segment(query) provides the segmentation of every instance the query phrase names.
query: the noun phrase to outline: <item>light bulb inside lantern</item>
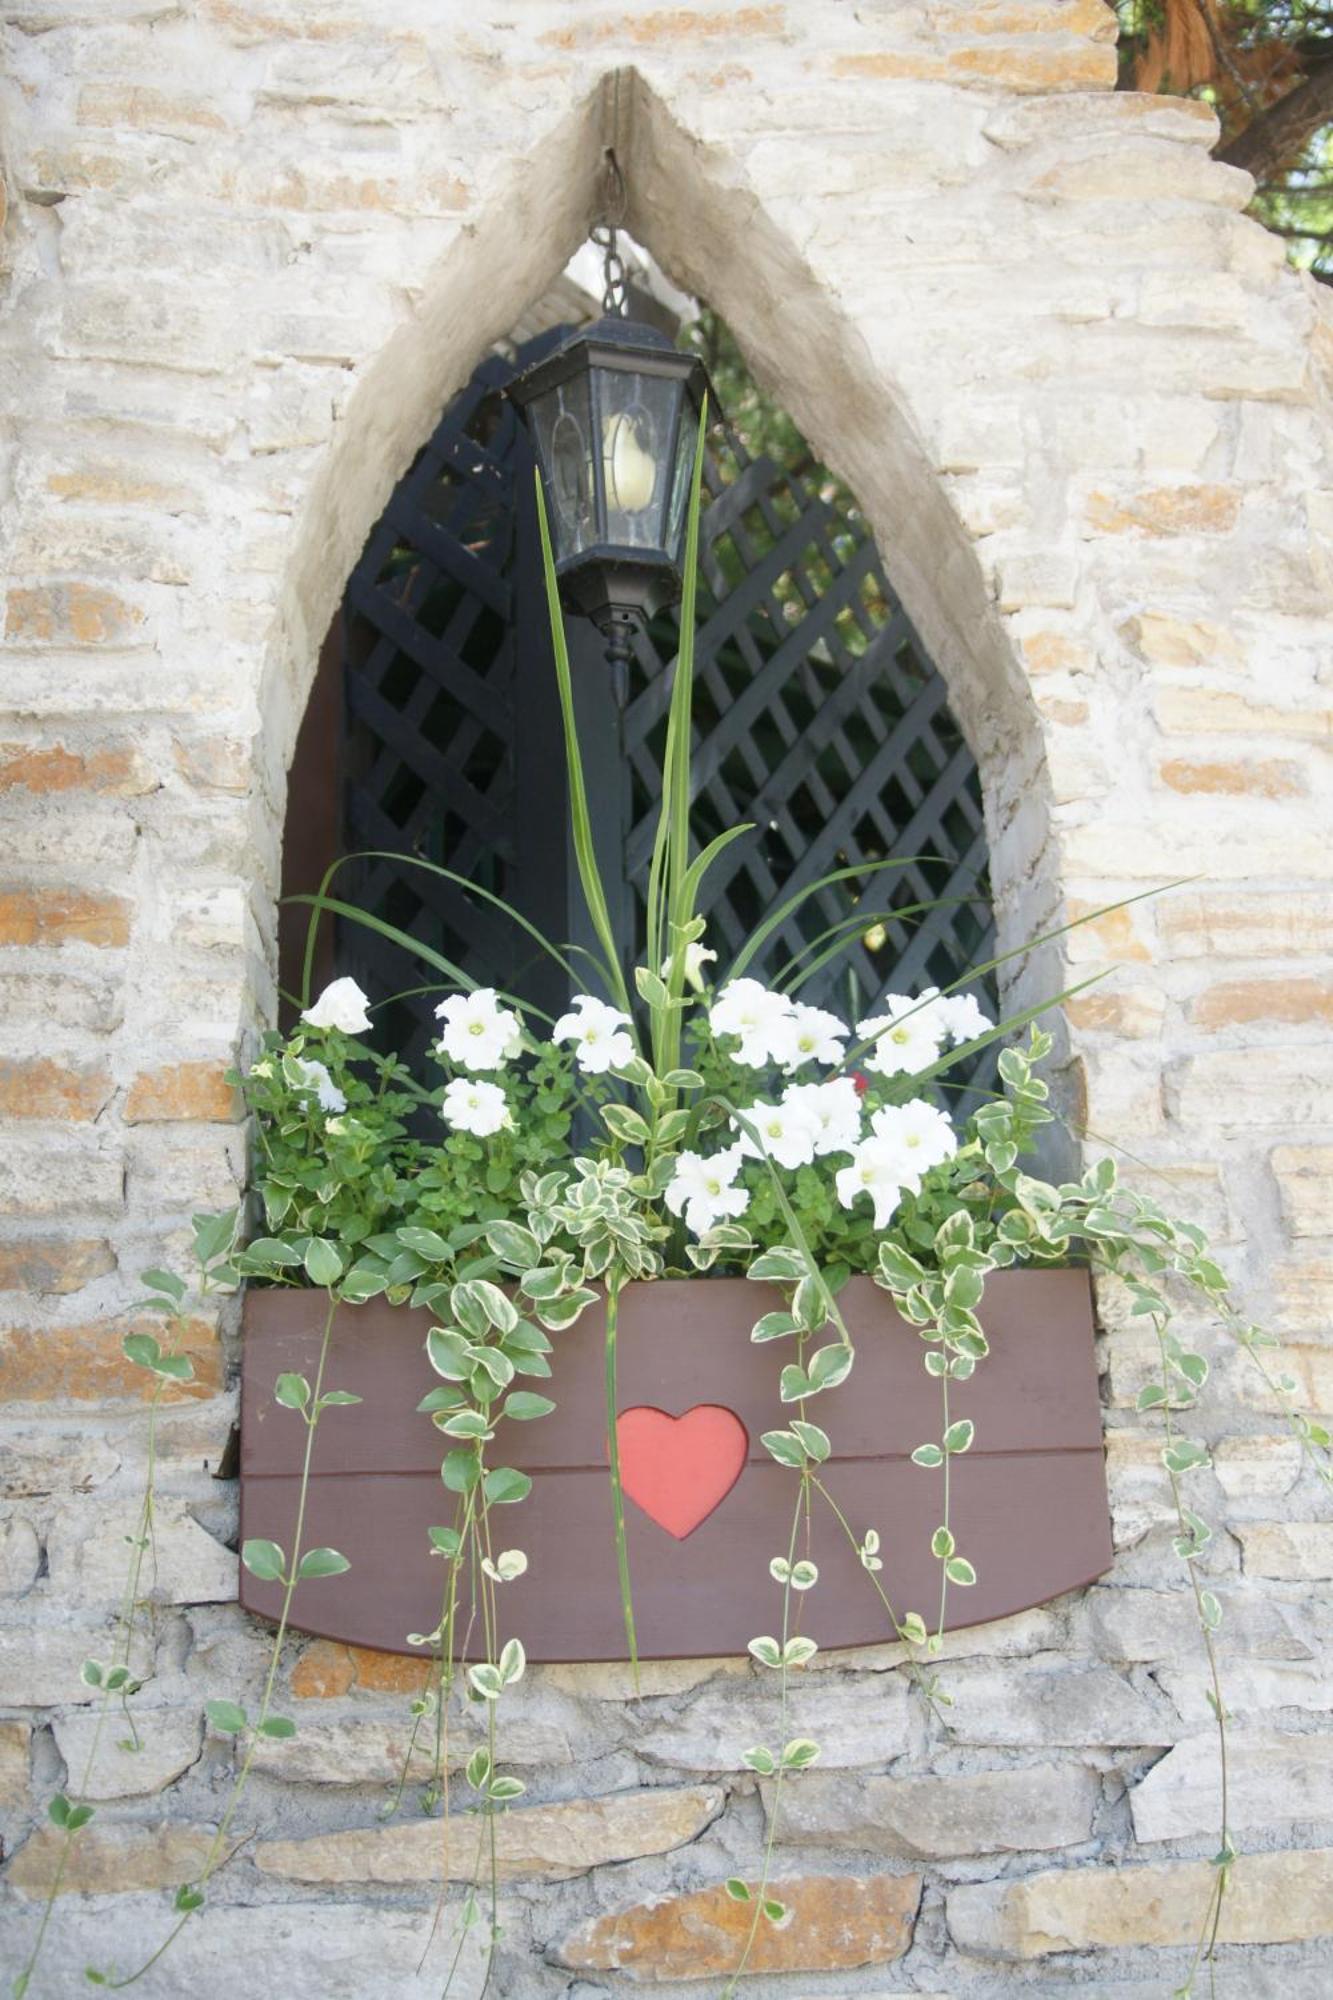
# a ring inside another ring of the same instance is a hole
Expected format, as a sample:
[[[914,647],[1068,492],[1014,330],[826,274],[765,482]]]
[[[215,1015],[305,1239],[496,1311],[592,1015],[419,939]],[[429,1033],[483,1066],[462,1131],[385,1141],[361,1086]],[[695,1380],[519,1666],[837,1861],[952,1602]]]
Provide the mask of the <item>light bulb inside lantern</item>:
[[[657,467],[654,459],[644,447],[641,437],[642,425],[630,413],[620,412],[607,418],[603,431],[603,452],[605,484],[609,504],[622,512],[637,513],[651,505],[657,479]]]

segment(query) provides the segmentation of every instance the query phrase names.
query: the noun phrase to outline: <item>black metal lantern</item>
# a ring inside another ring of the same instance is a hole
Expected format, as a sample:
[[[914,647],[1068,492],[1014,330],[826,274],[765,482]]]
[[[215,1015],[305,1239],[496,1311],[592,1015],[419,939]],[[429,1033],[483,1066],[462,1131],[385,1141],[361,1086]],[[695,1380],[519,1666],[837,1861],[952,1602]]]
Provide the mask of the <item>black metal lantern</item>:
[[[656,328],[611,313],[572,337],[510,385],[508,392],[525,416],[538,458],[562,600],[568,608],[592,619],[618,651],[636,624],[644,623],[679,596],[690,481],[707,379],[701,360],[678,351]]]

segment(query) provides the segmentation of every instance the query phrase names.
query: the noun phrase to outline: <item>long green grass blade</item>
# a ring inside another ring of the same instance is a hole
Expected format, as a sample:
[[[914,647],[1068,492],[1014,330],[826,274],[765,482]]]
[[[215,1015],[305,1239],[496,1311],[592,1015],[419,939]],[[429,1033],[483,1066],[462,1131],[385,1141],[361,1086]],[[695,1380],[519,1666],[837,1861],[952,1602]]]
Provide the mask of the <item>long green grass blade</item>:
[[[737,955],[720,984],[741,976],[773,932],[811,896],[836,882],[909,866],[950,866],[939,856],[904,856],[856,864],[828,872],[795,892],[775,909],[758,927]]]
[[[632,1006],[623,973],[594,846],[575,716],[571,672],[540,473],[535,471],[536,500],[548,610],[562,716],[569,792],[570,818],[578,870],[587,908],[612,978],[613,996],[625,1014],[632,1015]]]
[[[625,1634],[636,1695],[639,1691],[639,1666],[625,1523],[624,1500],[618,1440],[618,1406],[617,1361],[619,1281],[611,1276],[607,1283],[604,1356],[607,1444],[610,1473],[619,1586]]]
[[[851,935],[860,930],[868,930],[878,924],[888,927],[895,923],[909,924],[920,916],[933,910],[970,903],[978,899],[960,896],[925,900],[897,908],[855,914],[828,928],[792,957],[773,977],[772,985],[780,989],[786,987],[794,994],[829,963],[847,949]],[[803,963],[806,968],[796,977],[790,977]]]
[[[368,912],[334,898],[313,896],[302,893],[285,898],[287,902],[313,905],[373,931],[445,974],[452,986],[467,991],[476,991],[481,983],[446,957],[399,928]],[[498,997],[514,1008],[548,1021],[552,1018],[518,996],[501,992]]]

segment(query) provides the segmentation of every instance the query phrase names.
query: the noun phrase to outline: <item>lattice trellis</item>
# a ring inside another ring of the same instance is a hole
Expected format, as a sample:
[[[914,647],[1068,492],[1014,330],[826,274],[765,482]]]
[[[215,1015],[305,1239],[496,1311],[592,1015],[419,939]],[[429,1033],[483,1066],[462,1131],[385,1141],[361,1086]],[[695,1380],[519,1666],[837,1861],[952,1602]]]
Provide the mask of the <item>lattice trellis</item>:
[[[858,1015],[885,990],[951,983],[989,953],[990,927],[979,785],[974,763],[948,710],[946,691],[894,597],[864,523],[728,434],[708,461],[698,628],[694,824],[700,841],[745,819],[756,831],[726,852],[704,887],[710,935],[722,962],[784,897],[831,870],[865,864],[867,872],[819,890],[777,930],[757,969],[773,975],[841,920],[863,913],[848,951],[810,977],[802,996]],[[528,442],[501,392],[506,381],[558,336],[546,333],[510,359],[491,356],[455,400],[393,496],[350,581],[343,609],[343,846],[423,856],[508,899],[557,940],[580,936],[565,830],[565,787],[553,674],[536,558]],[[629,964],[636,955],[678,627],[671,613],[638,638],[627,685],[614,696],[596,634],[577,619],[569,627],[601,857]],[[420,869],[392,859],[348,866],[340,892],[440,951],[472,975],[550,1006],[564,1000],[559,977],[492,905]],[[336,959],[374,994],[417,987],[429,975],[374,934],[342,924]],[[384,1022],[396,1046],[421,1053],[437,995],[412,994]],[[874,874],[868,864],[892,858],[904,865]]]

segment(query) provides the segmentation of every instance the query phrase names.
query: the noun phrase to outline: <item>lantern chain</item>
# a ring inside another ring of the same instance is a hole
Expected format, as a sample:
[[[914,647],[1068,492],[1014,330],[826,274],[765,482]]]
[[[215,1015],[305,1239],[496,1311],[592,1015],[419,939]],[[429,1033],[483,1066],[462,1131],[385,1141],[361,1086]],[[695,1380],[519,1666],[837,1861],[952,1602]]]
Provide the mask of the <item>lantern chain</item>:
[[[607,147],[603,157],[603,188],[600,204],[600,221],[590,230],[590,239],[602,250],[604,283],[602,310],[607,317],[628,317],[627,276],[625,265],[618,248],[618,229],[624,219],[626,204],[625,184],[614,150]]]

